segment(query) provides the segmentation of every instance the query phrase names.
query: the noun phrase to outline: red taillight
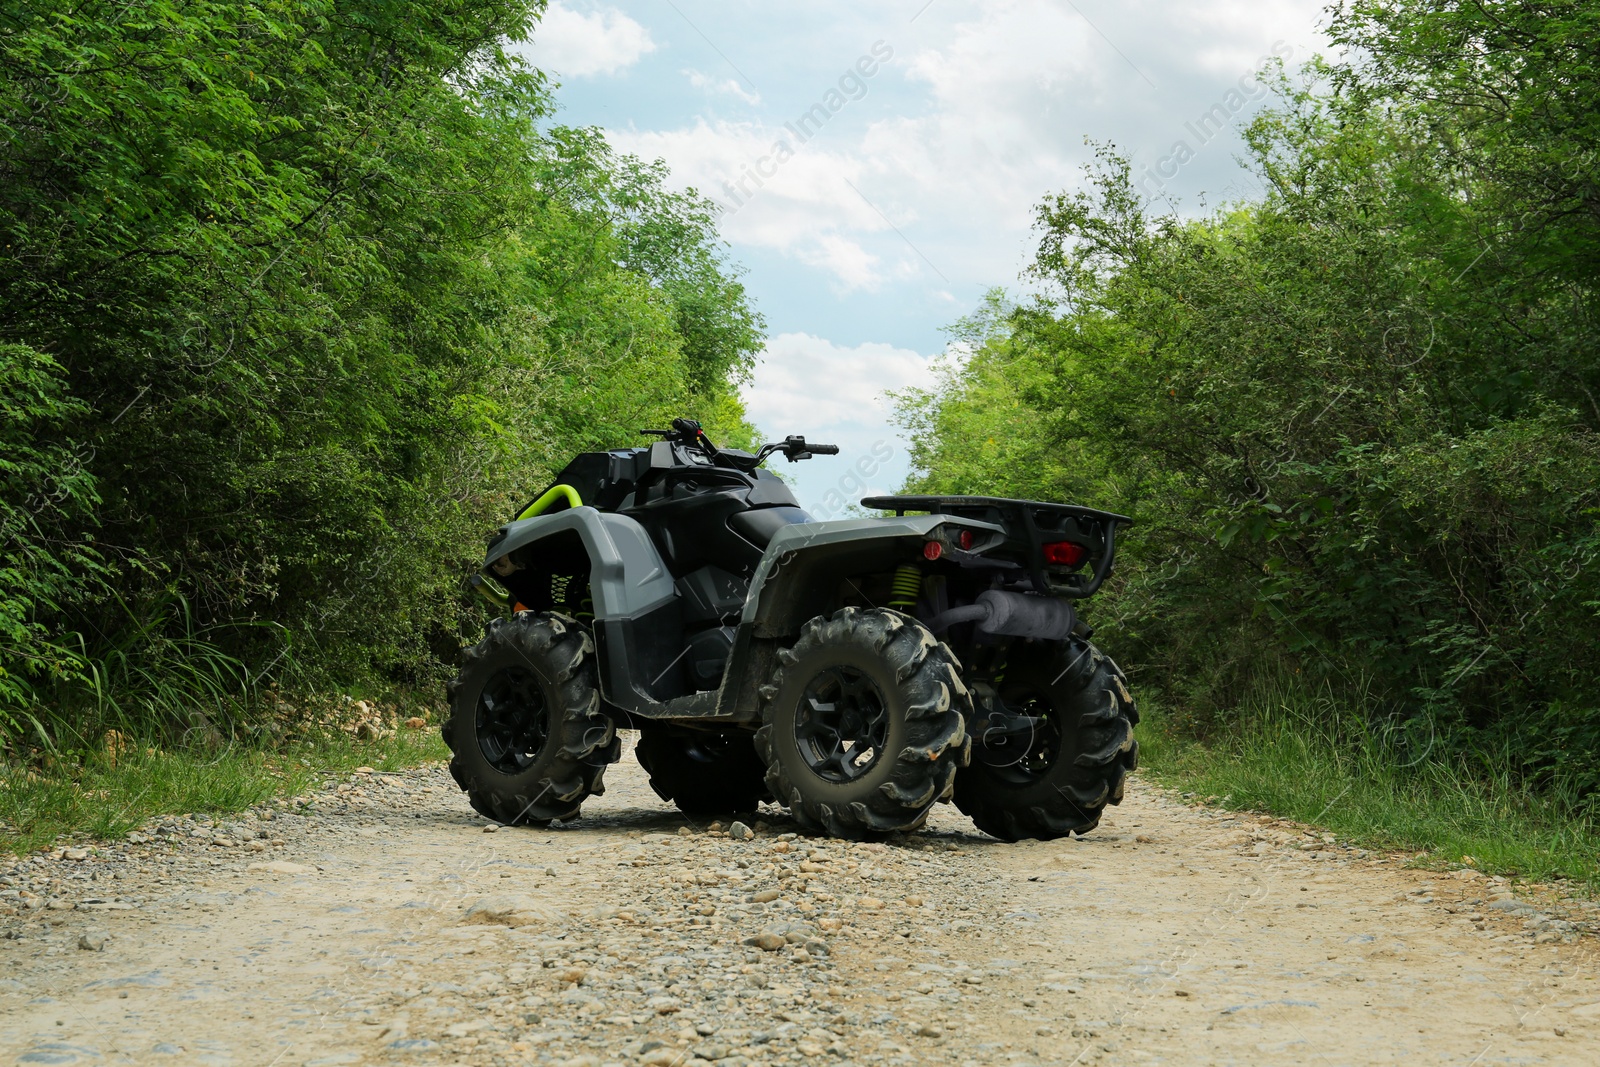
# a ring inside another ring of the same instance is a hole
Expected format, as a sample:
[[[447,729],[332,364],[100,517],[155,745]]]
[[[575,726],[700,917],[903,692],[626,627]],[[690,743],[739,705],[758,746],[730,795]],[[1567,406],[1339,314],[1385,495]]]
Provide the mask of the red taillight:
[[[1051,565],[1075,566],[1082,562],[1087,554],[1084,545],[1069,541],[1062,541],[1042,545],[1045,561]]]
[[[963,551],[970,551],[973,547],[975,543],[975,535],[971,529],[961,529],[957,535],[956,540],[958,547]]]
[[[943,547],[939,541],[930,540],[924,543],[923,554],[928,561],[937,561],[943,555]]]

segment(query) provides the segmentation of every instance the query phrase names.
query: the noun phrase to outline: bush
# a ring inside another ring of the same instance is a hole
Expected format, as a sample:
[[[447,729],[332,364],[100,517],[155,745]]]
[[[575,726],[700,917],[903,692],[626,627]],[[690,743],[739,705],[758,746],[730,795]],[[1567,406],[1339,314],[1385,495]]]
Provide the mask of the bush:
[[[92,580],[104,574],[103,562],[85,533],[98,500],[94,479],[85,468],[81,451],[59,440],[60,427],[83,408],[67,396],[61,368],[48,357],[23,345],[0,345],[0,739],[29,725],[40,728],[33,714],[38,686],[82,678],[82,659],[53,637],[42,619],[79,605],[84,577]]]

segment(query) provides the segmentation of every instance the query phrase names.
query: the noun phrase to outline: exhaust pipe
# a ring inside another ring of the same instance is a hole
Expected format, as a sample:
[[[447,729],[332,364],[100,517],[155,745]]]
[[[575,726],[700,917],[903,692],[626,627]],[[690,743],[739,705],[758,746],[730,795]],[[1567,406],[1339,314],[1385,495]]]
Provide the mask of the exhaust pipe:
[[[976,622],[979,632],[997,636],[1009,636],[1050,640],[1062,640],[1068,637],[1076,624],[1075,610],[1068,600],[992,590],[979,594],[976,603],[947,610],[934,617],[928,624],[933,632],[940,633],[952,625],[965,622]]]

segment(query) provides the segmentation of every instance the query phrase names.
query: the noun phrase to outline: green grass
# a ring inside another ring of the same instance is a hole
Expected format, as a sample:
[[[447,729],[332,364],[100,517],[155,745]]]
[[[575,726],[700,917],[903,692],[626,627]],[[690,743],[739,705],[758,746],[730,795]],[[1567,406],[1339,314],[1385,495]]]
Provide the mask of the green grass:
[[[1279,700],[1241,713],[1229,736],[1203,744],[1187,739],[1162,709],[1154,709],[1140,726],[1141,765],[1155,781],[1194,795],[1200,801],[1234,809],[1265,813],[1318,826],[1362,847],[1414,852],[1417,865],[1439,867],[1469,865],[1485,872],[1539,882],[1566,879],[1591,891],[1600,884],[1600,839],[1594,819],[1577,804],[1529,791],[1504,776],[1496,777],[1434,753],[1403,755],[1346,720],[1340,728],[1330,728],[1326,708],[1306,709]]]
[[[436,729],[400,730],[386,740],[366,742],[340,738],[271,750],[234,745],[214,752],[129,749],[112,764],[103,753],[88,754],[71,763],[61,759],[41,768],[0,764],[0,852],[27,853],[66,839],[105,839],[118,837],[155,816],[184,813],[230,814],[279,795],[296,795],[315,787],[325,776],[346,774],[361,765],[391,771],[449,756]]]

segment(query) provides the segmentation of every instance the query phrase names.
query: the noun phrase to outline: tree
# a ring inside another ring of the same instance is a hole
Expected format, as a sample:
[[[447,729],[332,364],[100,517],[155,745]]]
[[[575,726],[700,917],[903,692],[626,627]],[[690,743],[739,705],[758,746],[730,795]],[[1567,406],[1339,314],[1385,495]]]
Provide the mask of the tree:
[[[550,127],[544,78],[508,53],[543,8],[537,0],[199,0],[193,3],[23,0],[0,13],[0,335],[9,383],[56,400],[18,430],[40,470],[59,455],[84,457],[77,510],[40,518],[36,539],[69,589],[16,601],[15,625],[58,648],[78,634],[90,661],[125,635],[191,629],[246,670],[309,688],[362,683],[431,684],[479,616],[459,588],[485,533],[578,447],[626,444],[637,428],[692,408],[725,433],[749,435],[735,389],[760,343],[761,324],[715,236],[705,201],[663,189],[664,167],[612,155],[597,132]],[[86,530],[103,571],[69,566]]]
[[[1490,736],[1531,774],[1560,773],[1599,789],[1600,663],[1600,437],[1596,434],[1591,187],[1584,155],[1599,98],[1591,81],[1589,15],[1573,5],[1548,5],[1546,23],[1499,5],[1401,2],[1347,8],[1333,25],[1336,38],[1366,48],[1370,60],[1310,70],[1312,88],[1282,82],[1280,104],[1248,129],[1252,161],[1268,195],[1192,221],[1147,214],[1121,158],[1107,150],[1087,190],[1049,196],[1039,208],[1040,249],[1033,269],[1047,295],[992,328],[960,373],[904,409],[917,440],[920,486],[944,487],[952,454],[1008,400],[1026,409],[1003,420],[1025,430],[1015,452],[979,450],[959,474],[969,491],[989,481],[1134,514],[1106,611],[1145,684],[1163,688],[1200,728],[1219,723],[1250,693],[1296,675],[1394,720],[1427,719],[1462,750]],[[1558,172],[1554,145],[1578,161]]]

